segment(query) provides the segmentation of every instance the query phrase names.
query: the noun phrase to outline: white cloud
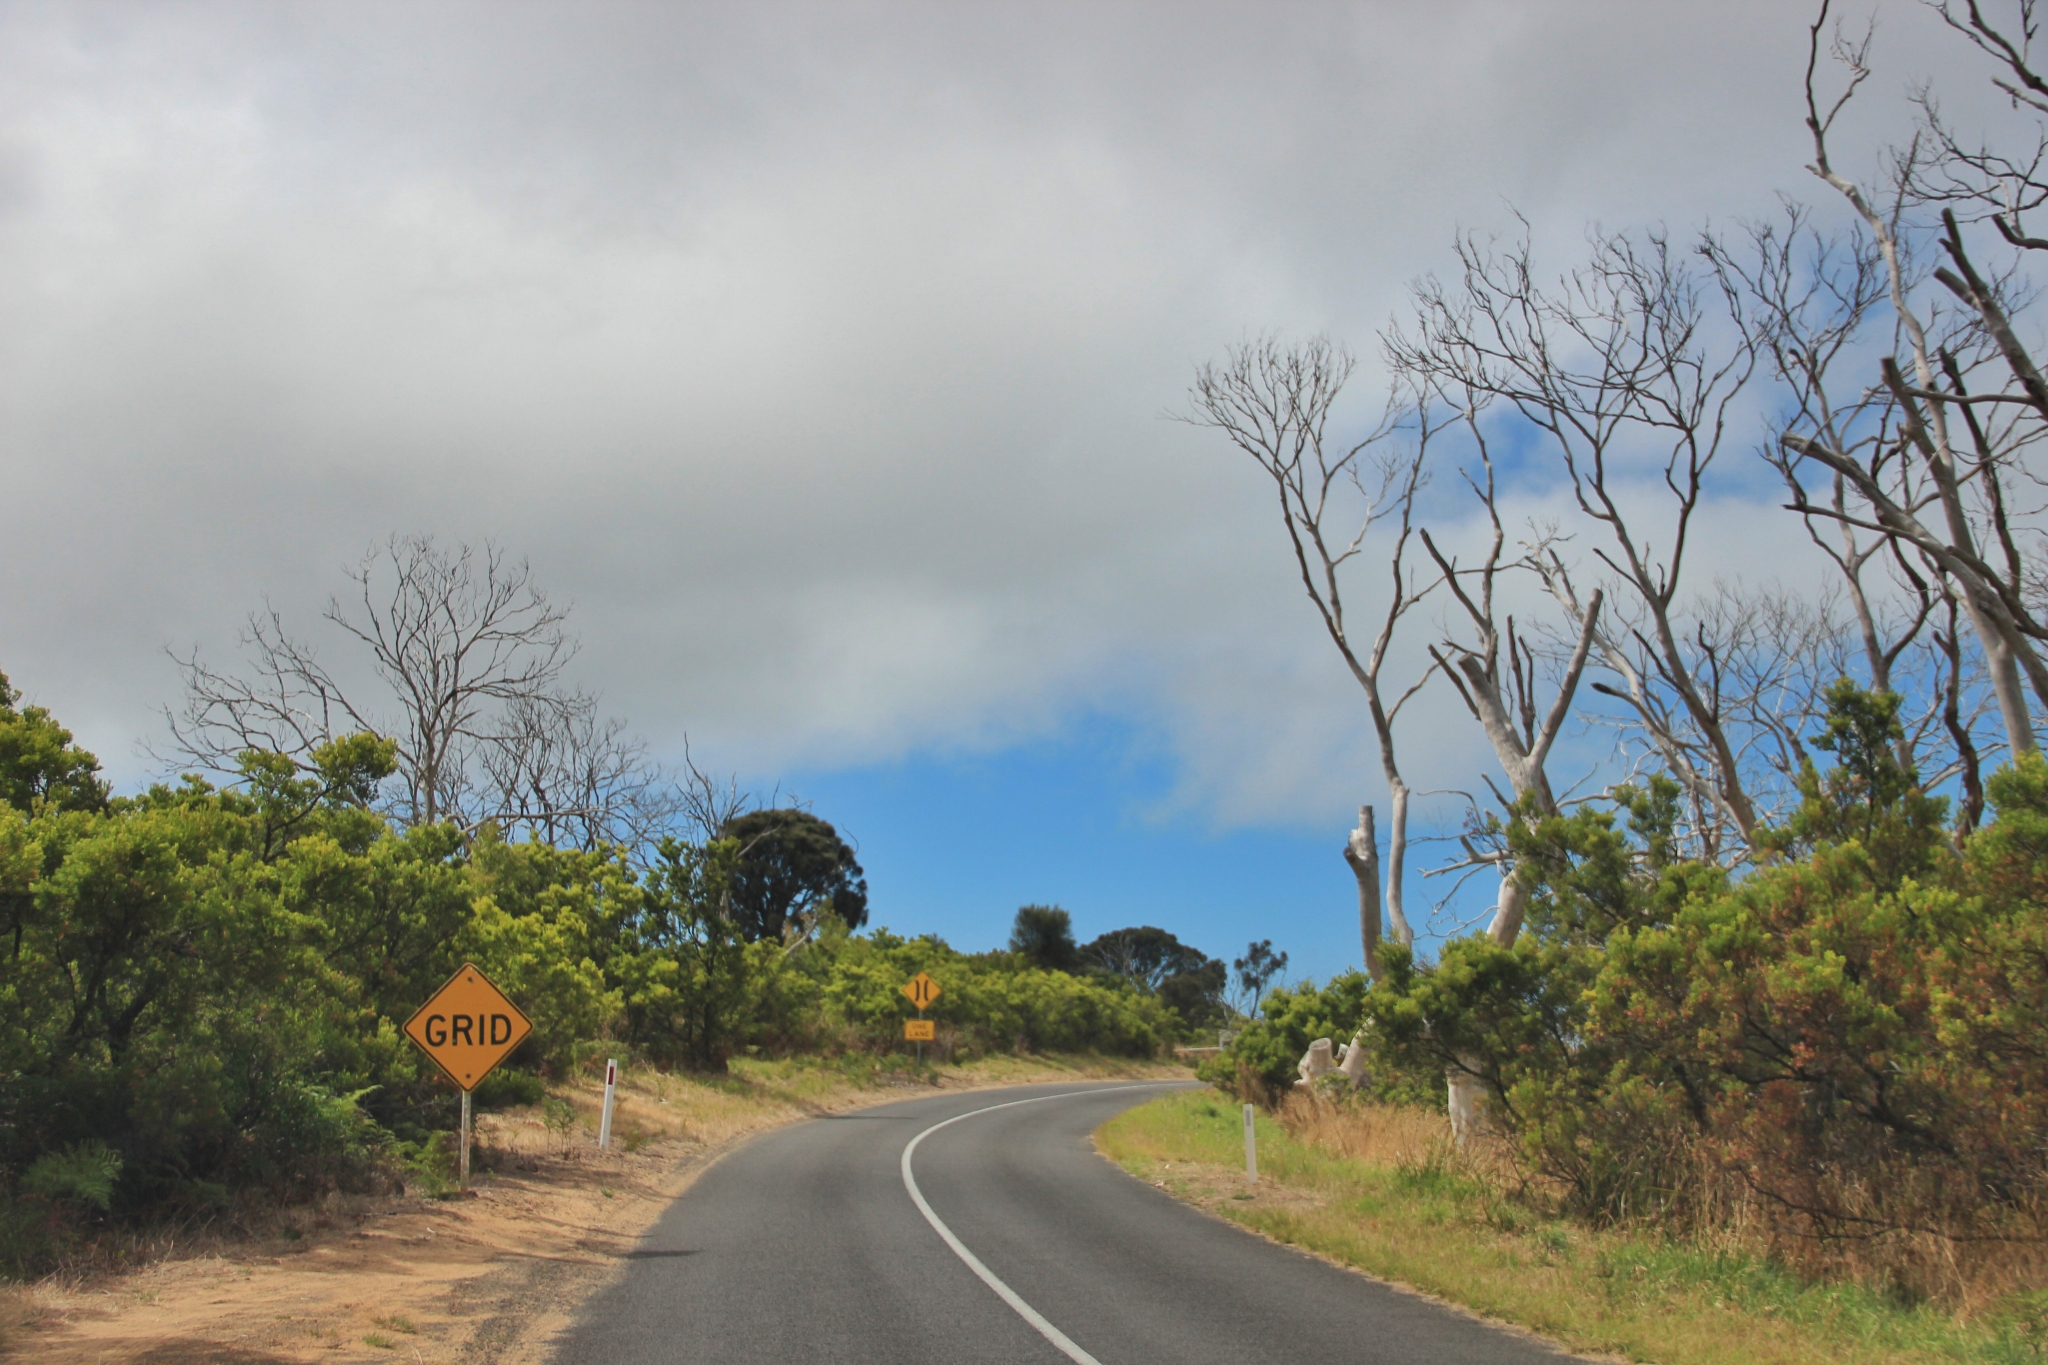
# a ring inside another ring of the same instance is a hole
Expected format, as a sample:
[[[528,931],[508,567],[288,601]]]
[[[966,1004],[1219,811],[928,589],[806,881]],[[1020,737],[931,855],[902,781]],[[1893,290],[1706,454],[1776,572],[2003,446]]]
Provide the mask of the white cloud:
[[[998,744],[1099,705],[1152,726],[1184,766],[1176,802],[1225,823],[1290,820],[1354,800],[1373,764],[1356,697],[1301,599],[1257,474],[1208,435],[1157,419],[1180,402],[1192,365],[1254,328],[1333,331],[1364,349],[1411,277],[1443,264],[1452,228],[1505,223],[1504,199],[1528,211],[1541,241],[1570,249],[1583,224],[1767,212],[1774,189],[1801,188],[1803,19],[1776,3],[1679,8],[1621,5],[1194,6],[63,6],[13,9],[0,22],[0,507],[0,664],[124,771],[175,681],[159,647],[201,641],[218,655],[264,593],[309,626],[344,563],[392,529],[499,540],[577,607],[585,678],[666,747],[687,728],[734,767],[861,762],[929,746]],[[1428,700],[1416,760],[1453,768],[1478,750],[1446,699]],[[1908,14],[1890,50],[1921,60]]]

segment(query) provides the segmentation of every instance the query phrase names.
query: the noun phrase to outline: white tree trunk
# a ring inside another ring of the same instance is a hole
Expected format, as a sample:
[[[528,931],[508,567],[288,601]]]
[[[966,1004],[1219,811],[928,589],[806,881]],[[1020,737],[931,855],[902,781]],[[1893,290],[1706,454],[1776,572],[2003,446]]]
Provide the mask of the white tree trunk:
[[[1476,1132],[1483,1098],[1483,1090],[1477,1079],[1461,1070],[1447,1071],[1448,1095],[1448,1111],[1454,1144],[1461,1146]]]
[[[1359,825],[1348,837],[1344,856],[1354,873],[1358,888],[1360,929],[1365,968],[1374,983],[1383,979],[1384,971],[1379,955],[1382,927],[1380,880],[1380,861],[1376,839],[1373,807],[1362,805],[1359,809]]]
[[[1984,612],[1971,594],[1962,591],[1959,595],[1976,630],[1984,656],[1984,662],[2012,752],[2016,754],[2037,752],[2037,747],[2027,701],[2022,686],[2018,657],[2007,634]]]
[[[1364,1045],[1365,1029],[1361,1028],[1341,1051],[1339,1070],[1347,1079],[1352,1089],[1356,1090],[1369,1081],[1369,1074],[1365,1071],[1366,1051]]]
[[[1410,798],[1409,788],[1395,774],[1392,786],[1392,820],[1390,828],[1385,880],[1387,917],[1393,940],[1405,946],[1412,946],[1414,934],[1405,914],[1403,887],[1406,844],[1407,816]]]
[[[1517,877],[1510,873],[1502,878],[1498,895],[1496,913],[1489,927],[1489,935],[1498,946],[1511,947],[1517,939],[1522,922],[1528,893]]]
[[[1447,1103],[1454,1143],[1462,1146],[1476,1129],[1478,1115],[1484,1099],[1483,1086],[1464,1069],[1447,1070]],[[1489,936],[1498,946],[1511,947],[1517,939],[1522,923],[1528,892],[1513,874],[1502,877],[1498,895],[1496,913],[1489,927]],[[1476,1059],[1460,1058],[1465,1066],[1476,1068]]]

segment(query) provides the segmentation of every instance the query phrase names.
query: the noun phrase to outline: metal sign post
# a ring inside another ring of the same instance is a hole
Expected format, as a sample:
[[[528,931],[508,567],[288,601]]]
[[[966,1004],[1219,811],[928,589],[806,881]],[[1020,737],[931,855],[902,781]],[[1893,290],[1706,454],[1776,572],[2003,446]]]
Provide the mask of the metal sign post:
[[[924,1011],[942,992],[937,982],[921,971],[901,989],[917,1008],[918,1020],[905,1022],[905,1036],[907,1040],[915,1040],[917,1061],[921,1067],[923,1042],[934,1039],[934,1029],[931,1022],[924,1020]]]
[[[617,1063],[615,1059],[608,1059],[606,1073],[603,1105],[597,1146],[602,1150],[609,1149],[617,1074]]]
[[[1243,1107],[1244,1142],[1247,1179],[1248,1185],[1256,1185],[1257,1178],[1256,1140],[1254,1123],[1255,1105],[1246,1102]]]
[[[469,1187],[472,1110],[472,1098],[470,1090],[463,1090],[461,1097],[459,1172],[460,1189],[466,1192]]]

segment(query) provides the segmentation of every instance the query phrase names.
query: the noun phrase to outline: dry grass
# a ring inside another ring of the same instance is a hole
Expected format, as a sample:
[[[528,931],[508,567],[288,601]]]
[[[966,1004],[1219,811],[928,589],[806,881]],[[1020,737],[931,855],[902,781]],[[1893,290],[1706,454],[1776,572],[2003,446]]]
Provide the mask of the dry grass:
[[[1961,1360],[2001,1365],[2039,1362],[2048,1313],[2012,1299],[1997,1313],[1970,1315],[1901,1303],[1854,1284],[1813,1285],[1741,1247],[1742,1228],[1719,1246],[1664,1238],[1649,1230],[1600,1232],[1534,1215],[1527,1203],[1507,1196],[1513,1169],[1500,1147],[1455,1152],[1442,1117],[1428,1112],[1340,1106],[1296,1096],[1258,1121],[1260,1183],[1246,1188],[1238,1107],[1210,1092],[1168,1096],[1126,1112],[1097,1133],[1101,1150],[1134,1174],[1251,1230],[1579,1349],[1672,1365],[1864,1365]]]
[[[1829,1193],[1828,1207],[1864,1223],[1842,1220],[1843,1235],[1814,1238],[1809,1221],[1769,1205],[1727,1173],[1711,1172],[1702,1178],[1715,1183],[1714,1222],[1729,1230],[1720,1239],[1791,1264],[1811,1278],[1853,1282],[1877,1291],[1937,1301],[1964,1318],[1994,1317],[2019,1311],[2038,1320],[2048,1316],[2048,1245],[2042,1237],[2047,1226],[2034,1191],[2016,1205],[1987,1206],[1975,1181],[1945,1199],[1941,1190],[1927,1197],[1923,1172],[1905,1169],[1884,1173],[1860,1172],[1856,1180],[1838,1179]],[[2023,1301],[2031,1295],[2038,1301],[2031,1309]],[[2036,1321],[2037,1336],[2048,1321]]]
[[[1443,1116],[1432,1111],[1413,1108],[1340,1105],[1296,1092],[1285,1097],[1273,1115],[1294,1141],[1330,1156],[1381,1166],[1397,1168],[1422,1165],[1445,1158],[1451,1150],[1448,1124]]]
[[[2029,1320],[2048,1314],[2048,1296],[2036,1310],[2025,1300],[2048,1283],[2048,1251],[2035,1230],[2048,1224],[2036,1211],[2007,1213],[2013,1237],[1981,1236],[1989,1221],[1981,1216],[1956,1220],[1959,1226],[1898,1229],[1820,1240],[1788,1230],[1788,1222],[1696,1145],[1663,1164],[1683,1172],[1683,1237],[1696,1249],[1719,1257],[1774,1262],[1791,1268],[1807,1280],[1856,1285],[1880,1297],[1930,1302],[1960,1321]],[[1273,1115],[1295,1141],[1325,1154],[1383,1169],[1445,1168],[1477,1181],[1495,1204],[1511,1200],[1527,1208],[1557,1207],[1565,1191],[1544,1186],[1501,1138],[1481,1136],[1454,1152],[1444,1117],[1431,1111],[1354,1105],[1297,1093],[1285,1097]],[[1862,1196],[1874,1221],[1898,1203]],[[1837,1191],[1837,1204],[1853,1212],[1859,1209],[1857,1190]],[[1895,1187],[1910,1184],[1912,1172],[1900,1172]],[[1526,1216],[1508,1213],[1512,1221],[1528,1221]]]

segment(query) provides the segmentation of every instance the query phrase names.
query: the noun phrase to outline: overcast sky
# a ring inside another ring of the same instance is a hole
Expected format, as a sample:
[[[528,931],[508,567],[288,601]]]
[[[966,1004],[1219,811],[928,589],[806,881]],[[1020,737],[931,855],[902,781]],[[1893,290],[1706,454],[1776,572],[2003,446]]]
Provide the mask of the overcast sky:
[[[580,676],[661,750],[797,787],[863,840],[879,919],[981,948],[1000,939],[1018,899],[1068,899],[1084,928],[1172,916],[1216,952],[1271,933],[1321,973],[1356,951],[1336,839],[1379,784],[1358,700],[1300,594],[1259,473],[1212,434],[1169,422],[1196,365],[1253,332],[1330,333],[1367,355],[1412,278],[1445,267],[1455,229],[1508,230],[1516,207],[1561,269],[1587,223],[1694,225],[1769,212],[1779,191],[1812,195],[1799,90],[1809,15],[1795,3],[519,5],[6,5],[0,26],[0,670],[71,725],[125,787],[153,771],[139,750],[178,688],[166,646],[230,660],[238,621],[267,598],[310,635],[344,565],[393,530],[504,545],[576,613]],[[1884,6],[1876,76],[1843,141],[1850,170],[1868,171],[1913,79],[1935,76],[1965,105],[1979,70],[1913,3]],[[1415,742],[1421,786],[1470,782],[1479,737],[1445,704]],[[1702,569],[1773,573],[1736,498]],[[1224,874],[1285,889],[1258,908]]]

